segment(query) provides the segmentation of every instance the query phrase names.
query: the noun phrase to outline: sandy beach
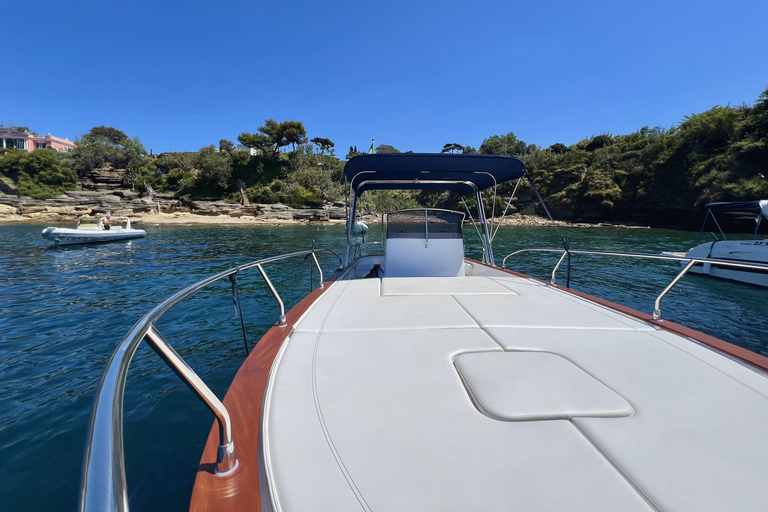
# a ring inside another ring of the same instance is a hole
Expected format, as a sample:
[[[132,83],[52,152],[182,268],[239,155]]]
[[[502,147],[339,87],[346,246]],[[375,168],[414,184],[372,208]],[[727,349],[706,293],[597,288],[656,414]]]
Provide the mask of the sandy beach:
[[[187,225],[193,224],[206,225],[268,225],[272,226],[310,224],[315,225],[344,225],[346,221],[339,219],[334,219],[319,221],[270,218],[265,216],[254,217],[250,216],[234,217],[223,215],[214,216],[206,215],[199,215],[188,213],[159,213],[161,214],[131,215],[131,223],[136,226],[151,224]],[[0,224],[28,223],[33,224],[55,224],[65,228],[75,224],[77,220],[63,219],[56,214],[48,216],[44,215],[34,216],[12,214],[0,216]]]
[[[268,215],[235,217],[227,215],[202,215],[185,212],[167,213],[135,214],[130,215],[132,225],[136,226],[157,224],[170,225],[252,225],[275,226],[308,225],[326,226],[331,225],[346,225],[345,219],[327,219],[323,220],[278,218]],[[0,224],[12,224],[21,223],[46,225],[62,227],[74,227],[76,220],[69,218],[63,218],[59,215],[54,213],[47,215],[43,212],[31,215],[6,214],[0,216]],[[511,215],[504,219],[503,226],[543,226],[552,225],[552,221],[545,218],[533,215]],[[649,229],[648,226],[613,223],[589,223],[554,220],[556,226],[589,228],[606,227],[638,229]],[[381,215],[365,215],[362,220],[370,225],[378,225]],[[471,221],[465,221],[467,225],[471,225]]]

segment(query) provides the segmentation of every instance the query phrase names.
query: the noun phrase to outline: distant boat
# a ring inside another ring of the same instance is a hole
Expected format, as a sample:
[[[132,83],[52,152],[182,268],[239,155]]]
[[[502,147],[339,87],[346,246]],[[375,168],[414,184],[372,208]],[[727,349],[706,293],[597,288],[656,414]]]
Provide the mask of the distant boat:
[[[768,264],[768,239],[757,240],[757,232],[762,222],[768,220],[768,199],[758,201],[726,202],[711,203],[707,205],[707,213],[697,240],[697,245],[701,238],[707,221],[711,215],[717,226],[722,238],[696,246],[686,253],[662,253],[669,255],[697,258],[728,260],[745,263]],[[760,286],[768,287],[768,273],[761,269],[726,267],[712,263],[695,264],[688,272]],[[715,216],[716,211],[722,213],[728,213],[757,214],[754,235],[752,240],[727,240]],[[687,261],[681,261],[682,265],[686,265]]]
[[[131,229],[131,222],[129,218],[124,216],[118,216],[114,217],[110,217],[110,221],[121,220],[126,220],[125,227],[118,225],[112,225],[105,229],[104,217],[100,218],[97,224],[85,224],[78,221],[76,228],[62,228],[48,227],[42,231],[43,238],[53,241],[56,245],[69,245],[80,244],[99,243],[145,237],[146,233],[144,230],[136,229]]]

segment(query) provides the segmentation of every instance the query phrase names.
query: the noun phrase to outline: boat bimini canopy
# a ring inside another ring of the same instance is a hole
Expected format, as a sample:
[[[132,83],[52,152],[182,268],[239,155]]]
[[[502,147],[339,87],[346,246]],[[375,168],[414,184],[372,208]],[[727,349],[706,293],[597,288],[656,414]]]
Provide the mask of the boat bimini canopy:
[[[492,155],[469,154],[469,155],[414,153],[388,154],[361,155],[354,157],[347,162],[344,171],[353,191],[358,195],[367,190],[390,189],[449,190],[465,195],[490,188],[525,175],[525,167],[521,160],[515,157]]]
[[[724,239],[727,239],[715,215],[715,213],[742,214],[753,215],[757,212],[756,224],[753,239],[756,239],[759,227],[764,217],[768,221],[768,200],[757,200],[755,201],[721,202],[710,203],[706,205],[706,214],[697,239],[697,244],[700,242],[708,219],[711,216]]]
[[[745,212],[753,213],[754,212],[761,212],[764,217],[768,218],[768,200],[761,200],[757,201],[722,202],[711,203],[707,204],[706,208],[711,211],[738,213]]]
[[[481,191],[491,188],[496,188],[500,184],[527,176],[523,162],[516,157],[492,155],[468,154],[389,153],[360,155],[350,159],[345,166],[344,172],[352,190],[352,202],[348,222],[348,238],[347,265],[349,262],[350,250],[353,244],[352,236],[358,198],[364,191],[401,189],[422,190],[446,190],[455,192],[462,196],[474,194],[478,205],[483,205]],[[480,235],[484,250],[484,262],[494,264],[489,228],[484,209],[479,206],[478,211],[479,222],[484,232]]]

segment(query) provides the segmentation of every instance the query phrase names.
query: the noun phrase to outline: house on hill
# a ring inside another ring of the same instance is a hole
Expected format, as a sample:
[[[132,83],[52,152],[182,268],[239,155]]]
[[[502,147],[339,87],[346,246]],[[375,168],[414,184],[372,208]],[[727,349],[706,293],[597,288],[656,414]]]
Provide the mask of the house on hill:
[[[26,131],[20,131],[14,128],[8,127],[0,127],[0,148],[15,149],[27,152],[31,152],[40,149],[53,149],[60,152],[69,152],[75,149],[76,143],[71,141],[50,135],[40,135]]]

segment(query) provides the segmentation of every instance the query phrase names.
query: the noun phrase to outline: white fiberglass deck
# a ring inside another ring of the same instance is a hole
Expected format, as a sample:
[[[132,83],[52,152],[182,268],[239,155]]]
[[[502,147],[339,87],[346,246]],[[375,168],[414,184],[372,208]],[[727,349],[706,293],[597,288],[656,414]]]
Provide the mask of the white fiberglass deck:
[[[768,504],[768,378],[697,344],[633,318],[531,280],[489,272],[488,276],[366,279],[336,282],[309,310],[282,348],[271,374],[262,422],[268,490],[273,506],[285,511],[429,510],[612,511],[765,511]]]

